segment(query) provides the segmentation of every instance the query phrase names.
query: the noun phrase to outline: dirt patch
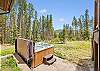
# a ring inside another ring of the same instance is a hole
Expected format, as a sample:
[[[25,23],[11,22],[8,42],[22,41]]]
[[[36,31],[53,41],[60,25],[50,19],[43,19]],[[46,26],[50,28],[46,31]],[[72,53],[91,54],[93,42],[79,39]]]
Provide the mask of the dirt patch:
[[[1,44],[0,46],[2,47],[0,49],[3,50],[11,48],[14,48],[15,46],[16,45],[5,44]]]

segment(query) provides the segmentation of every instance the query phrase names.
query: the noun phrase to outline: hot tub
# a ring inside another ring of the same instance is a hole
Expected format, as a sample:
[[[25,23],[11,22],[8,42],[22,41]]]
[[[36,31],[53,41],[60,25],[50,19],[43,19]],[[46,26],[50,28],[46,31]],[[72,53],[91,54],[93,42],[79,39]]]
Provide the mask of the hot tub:
[[[39,42],[35,43],[35,46],[34,46],[32,41],[30,40],[25,39],[21,38],[18,38],[15,45],[16,47],[15,46],[15,51],[22,57],[25,62],[26,60],[26,62],[29,66],[34,68],[35,67],[36,67],[41,64],[43,63],[43,57],[49,54],[53,54],[53,45],[47,44],[49,43]]]

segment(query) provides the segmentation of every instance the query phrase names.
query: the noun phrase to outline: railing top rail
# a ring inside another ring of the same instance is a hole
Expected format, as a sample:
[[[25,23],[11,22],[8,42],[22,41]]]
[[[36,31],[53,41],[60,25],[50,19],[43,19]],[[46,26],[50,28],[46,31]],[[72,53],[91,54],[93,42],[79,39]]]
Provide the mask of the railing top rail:
[[[100,29],[97,29],[92,32],[94,33],[100,31]]]

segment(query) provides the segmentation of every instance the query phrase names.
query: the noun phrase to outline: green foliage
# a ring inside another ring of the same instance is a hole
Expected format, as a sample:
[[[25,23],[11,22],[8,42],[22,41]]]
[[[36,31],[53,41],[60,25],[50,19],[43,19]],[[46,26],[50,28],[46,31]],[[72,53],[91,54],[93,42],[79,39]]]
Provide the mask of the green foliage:
[[[59,38],[62,43],[64,40],[63,32],[60,32],[59,34]]]
[[[90,28],[90,32],[94,31],[93,30],[93,16],[90,21],[89,28]]]
[[[85,14],[85,26],[86,24],[85,31],[85,39],[88,40],[89,40],[90,36],[89,27],[89,13],[88,9],[86,9]]]
[[[73,30],[71,26],[69,28],[69,33],[68,31],[67,38],[68,40],[72,40],[73,36]]]
[[[93,17],[92,19],[88,19],[91,17],[89,17],[89,13],[88,9],[86,9],[85,14],[80,16],[78,19],[74,16],[72,22],[72,29],[73,27],[72,31],[68,32],[70,33],[70,32],[74,35],[69,35],[73,37],[71,38],[70,36],[69,39],[73,40],[71,39],[80,40],[89,40],[90,39],[90,35],[91,33],[90,32],[94,31],[93,30]],[[93,31],[91,31],[91,30],[92,30]]]
[[[83,32],[82,27],[82,20],[81,15],[79,19],[78,19],[79,31],[80,40],[82,40],[82,36]]]
[[[57,37],[55,38],[50,40],[50,43],[59,43],[60,41],[61,40]]]
[[[41,38],[43,40],[45,40],[45,31],[46,23],[45,25],[46,21],[45,23],[45,18],[46,17],[42,16],[42,27]]]
[[[33,20],[31,20],[34,15],[34,9],[32,4],[30,2],[28,5],[27,15],[28,14],[27,22],[26,29],[26,38],[28,39],[32,39],[32,34],[31,30],[32,22],[31,21]]]
[[[74,37],[78,38],[77,37],[77,32],[78,28],[77,30],[78,24],[76,17],[74,15],[73,19],[72,24],[74,32]]]
[[[65,54],[64,56],[61,52],[57,52],[55,51],[54,55],[60,58],[65,59]]]
[[[10,34],[10,38],[11,40],[10,39],[11,42],[9,43],[14,44],[16,37],[17,39],[18,29],[17,30],[18,25],[17,27],[16,14],[14,7],[11,11],[10,17],[10,21],[12,24],[11,23],[11,28],[9,28],[10,32],[11,32]],[[10,29],[11,29],[12,30],[10,30]]]
[[[52,23],[52,15],[48,15],[48,13],[46,17],[44,16],[42,16],[41,21],[41,26],[40,24],[41,28],[41,40],[44,40],[42,41],[47,40],[51,40],[54,36],[54,29]]]
[[[8,43],[13,44],[15,43],[15,39],[19,37],[19,36],[23,38],[30,39],[31,39],[35,42],[40,41],[50,41],[50,40],[55,43],[57,40],[57,44],[58,42],[65,43],[67,39],[67,41],[80,40],[89,40],[90,36],[90,33],[92,37],[92,34],[90,32],[94,30],[92,30],[93,28],[93,17],[91,20],[89,17],[89,13],[88,9],[86,9],[85,14],[86,15],[81,15],[78,19],[74,16],[72,21],[72,25],[66,24],[63,25],[63,29],[56,31],[55,29],[54,31],[53,22],[52,14],[48,14],[44,16],[45,15],[40,16],[40,18],[38,18],[38,13],[34,8],[32,3],[27,3],[27,1],[25,0],[18,0],[18,1],[17,5],[14,6],[11,11],[10,14],[6,15],[4,15],[0,16],[0,25],[2,30],[0,31],[2,31],[0,37],[1,42],[0,43],[5,44],[3,43],[10,44]]]
[[[62,32],[59,33],[59,38],[61,42],[65,43],[66,37],[67,32],[65,24],[64,23]]]
[[[1,70],[4,71],[21,71],[17,65],[16,62],[13,57],[9,57],[6,59],[1,59]]]
[[[37,17],[37,11],[35,11],[35,18],[33,22],[33,29],[32,27],[33,31],[32,32],[33,36],[33,40],[34,42],[38,41],[38,37],[39,29],[39,23]]]
[[[57,34],[58,33],[54,32],[54,38],[57,38]]]
[[[48,36],[48,38],[49,40],[53,38],[54,34],[54,30],[52,20],[52,15],[50,14],[49,24],[48,22],[49,26],[48,25],[49,30],[48,32],[50,32]]]
[[[1,50],[0,55],[3,56],[8,54],[12,54],[16,51],[15,50],[14,48],[8,48],[10,49]]]
[[[62,38],[63,42],[65,42],[66,38],[66,32],[67,34],[66,28],[64,23],[63,27]]]
[[[90,48],[91,44],[90,41],[76,41],[68,42],[67,40],[66,44],[53,44],[54,46],[54,54],[59,57],[70,61],[76,63],[78,63],[79,59],[82,59],[91,58],[91,50],[90,52],[91,48],[91,46]]]

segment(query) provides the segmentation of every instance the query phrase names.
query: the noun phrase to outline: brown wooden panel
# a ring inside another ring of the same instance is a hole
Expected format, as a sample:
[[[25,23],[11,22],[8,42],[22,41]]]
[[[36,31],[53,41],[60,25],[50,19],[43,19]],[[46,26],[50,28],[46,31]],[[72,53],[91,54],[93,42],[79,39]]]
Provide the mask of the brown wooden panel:
[[[35,53],[35,58],[33,58],[32,65],[33,68],[43,63],[43,57],[49,54],[53,54],[53,48],[48,48],[46,49],[45,49],[41,51]]]
[[[10,11],[11,8],[13,3],[14,3],[14,0],[0,0],[0,8],[5,11]]]
[[[27,41],[20,39],[18,39],[17,42],[18,43],[17,48],[18,53],[22,55],[25,59],[28,59],[29,54],[28,51],[27,45]]]
[[[45,56],[49,54],[53,54],[53,48],[49,48],[45,50],[44,55]]]
[[[94,67],[94,71],[99,71],[100,65],[99,67],[100,64],[98,63],[99,61],[99,56],[100,42],[100,32],[99,31],[95,33],[94,34],[94,38],[93,36],[94,40],[93,42],[94,56],[94,60],[95,62],[94,65],[95,63]],[[100,29],[100,0],[95,0],[95,6],[94,19],[94,31],[96,31]]]
[[[53,48],[50,48],[50,51],[49,49],[48,54],[53,54]]]
[[[99,9],[98,5],[99,7],[98,3],[99,5],[99,0],[95,0],[95,6],[94,19],[94,30],[98,29],[96,28],[98,24],[99,27],[98,21],[99,19],[98,15],[99,17]]]
[[[94,62],[95,60],[94,67],[94,71],[98,71],[98,46],[96,42],[94,40],[93,46],[95,47],[94,50]]]
[[[35,55],[35,67],[38,66],[38,65],[43,63],[43,61],[44,51],[39,51],[41,52],[37,52]]]
[[[28,45],[29,41],[27,39],[19,38],[17,40],[17,52],[26,59],[29,59],[29,50]]]

